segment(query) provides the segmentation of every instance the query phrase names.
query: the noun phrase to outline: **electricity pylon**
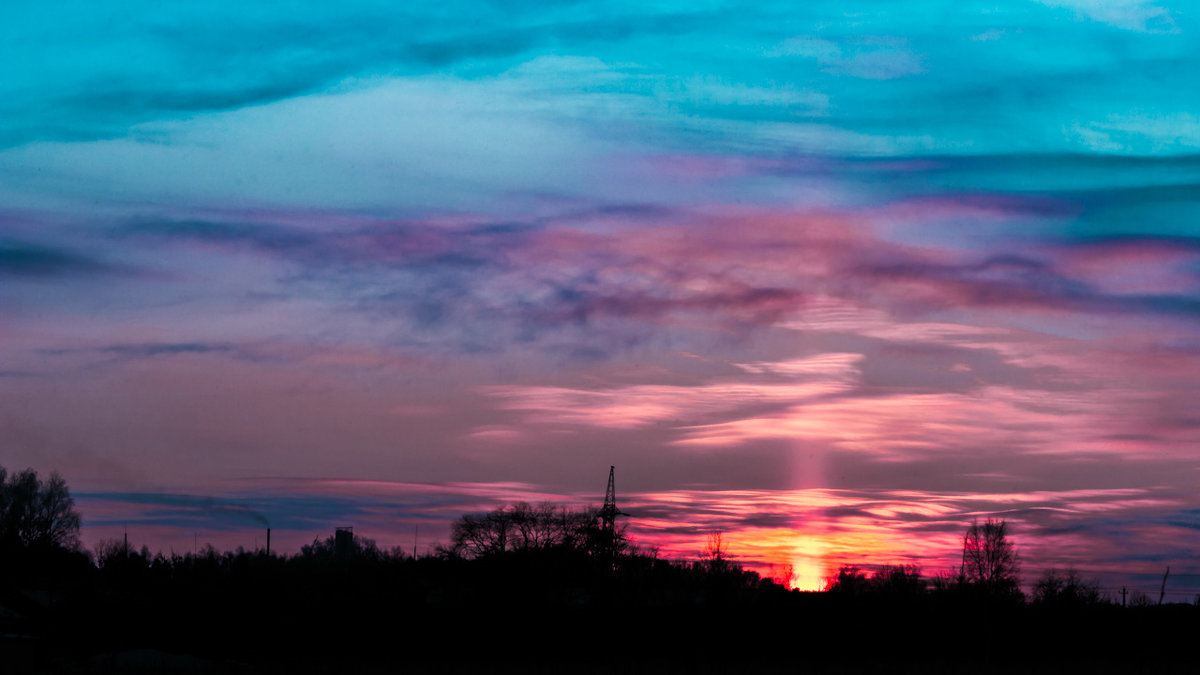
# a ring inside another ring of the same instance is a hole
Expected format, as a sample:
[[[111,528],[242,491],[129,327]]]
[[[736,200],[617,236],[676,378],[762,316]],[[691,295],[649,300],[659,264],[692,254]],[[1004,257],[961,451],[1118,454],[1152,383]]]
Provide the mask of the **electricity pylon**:
[[[615,531],[615,520],[617,516],[624,515],[617,507],[615,501],[615,486],[614,477],[615,467],[610,465],[610,471],[607,486],[604,504],[600,511],[599,515],[602,522],[602,530],[606,536],[606,539],[611,539]]]

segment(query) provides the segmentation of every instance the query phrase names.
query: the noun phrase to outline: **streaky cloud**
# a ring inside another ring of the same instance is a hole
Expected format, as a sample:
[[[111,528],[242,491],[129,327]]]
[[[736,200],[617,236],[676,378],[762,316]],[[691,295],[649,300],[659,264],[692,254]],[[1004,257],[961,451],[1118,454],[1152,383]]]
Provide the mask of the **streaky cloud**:
[[[12,239],[0,239],[0,277],[19,278],[56,278],[99,277],[111,275],[131,275],[134,271],[127,267],[83,254],[65,247],[40,245]]]

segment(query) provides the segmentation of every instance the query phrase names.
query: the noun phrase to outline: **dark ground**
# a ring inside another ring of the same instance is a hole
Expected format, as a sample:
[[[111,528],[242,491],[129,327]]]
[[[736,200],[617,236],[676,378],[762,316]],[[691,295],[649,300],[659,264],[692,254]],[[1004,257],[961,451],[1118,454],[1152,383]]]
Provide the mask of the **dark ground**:
[[[1125,608],[1103,602],[1054,606],[993,597],[970,588],[905,588],[903,592],[795,593],[732,567],[683,566],[643,557],[622,559],[614,568],[593,558],[560,551],[472,560],[436,558],[309,559],[246,554],[191,556],[171,560],[133,557],[98,569],[88,560],[70,559],[20,566],[9,561],[0,588],[0,673],[461,673],[915,673],[1194,673],[1198,671],[1194,639],[1200,626],[1200,608],[1184,604]]]

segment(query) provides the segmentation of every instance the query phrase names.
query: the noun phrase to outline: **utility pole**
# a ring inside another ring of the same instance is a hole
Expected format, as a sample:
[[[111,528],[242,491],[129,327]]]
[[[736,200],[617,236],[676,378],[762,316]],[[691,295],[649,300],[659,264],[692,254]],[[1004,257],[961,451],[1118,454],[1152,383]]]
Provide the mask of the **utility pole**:
[[[967,535],[964,535],[963,549],[962,554],[962,560],[960,566],[959,583],[964,584],[966,579],[965,574],[965,569],[967,545]]]
[[[1122,608],[1126,607],[1126,595],[1127,591],[1126,587],[1123,586],[1121,590],[1122,600]]]
[[[1161,606],[1163,602],[1165,594],[1165,587],[1169,573],[1170,568],[1167,566],[1162,582],[1160,590],[1160,596],[1158,604]]]

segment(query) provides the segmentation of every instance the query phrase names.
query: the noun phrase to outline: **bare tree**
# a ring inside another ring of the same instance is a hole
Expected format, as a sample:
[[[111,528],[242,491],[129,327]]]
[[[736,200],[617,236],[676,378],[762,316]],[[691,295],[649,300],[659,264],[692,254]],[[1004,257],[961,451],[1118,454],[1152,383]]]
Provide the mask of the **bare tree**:
[[[507,524],[494,514],[465,514],[452,524],[451,532],[452,550],[461,555],[473,557],[503,552],[507,545]]]
[[[708,533],[705,549],[702,555],[702,559],[705,563],[710,571],[715,572],[724,571],[728,564],[727,558],[728,554],[726,547],[723,540],[723,532],[719,530]]]
[[[560,526],[559,515],[553,503],[546,502],[533,506],[525,502],[521,502],[509,508],[508,515],[515,529],[514,547],[523,550],[549,548],[562,542],[565,537],[566,528]]]
[[[961,572],[963,581],[984,588],[990,593],[1003,594],[1019,593],[1019,560],[1015,547],[1008,537],[1008,527],[1006,521],[997,522],[989,518],[983,525],[974,520],[964,536],[963,549],[963,564]]]
[[[27,469],[9,476],[5,468],[0,466],[0,548],[62,548],[75,551],[79,546],[80,517],[74,508],[74,503],[64,480],[56,473],[52,473],[47,481],[40,481],[35,471]]]
[[[769,580],[779,586],[790,587],[795,575],[794,566],[790,563],[784,563],[782,564],[771,564],[769,567]]]

